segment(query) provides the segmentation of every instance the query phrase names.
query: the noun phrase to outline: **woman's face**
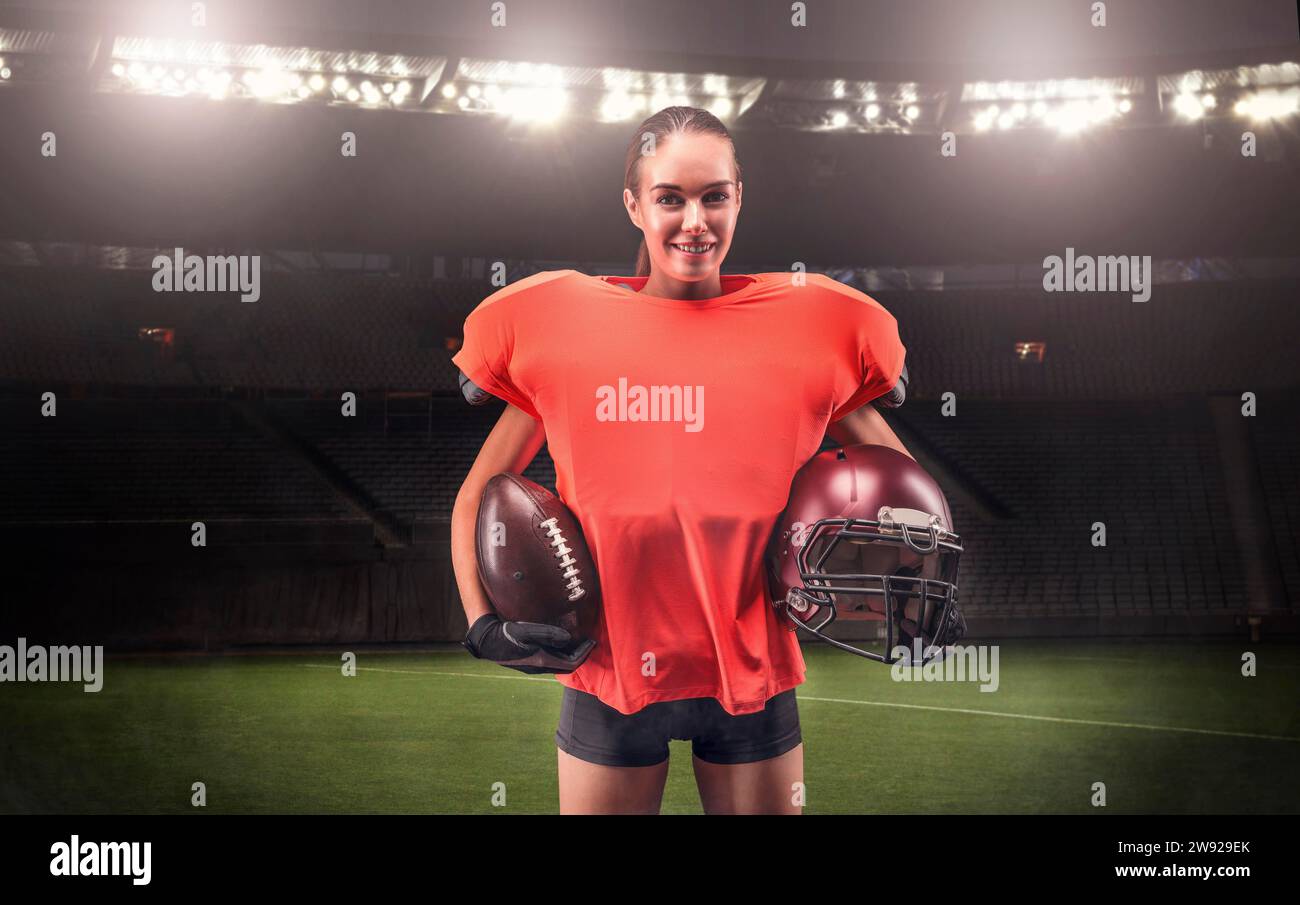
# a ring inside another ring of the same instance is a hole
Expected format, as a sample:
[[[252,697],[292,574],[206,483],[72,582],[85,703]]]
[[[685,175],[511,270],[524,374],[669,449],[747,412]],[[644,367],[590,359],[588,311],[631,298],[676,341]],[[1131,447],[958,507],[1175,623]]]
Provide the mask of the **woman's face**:
[[[655,154],[641,160],[639,197],[624,189],[624,202],[633,223],[642,229],[654,271],[663,277],[692,283],[716,274],[729,249],[741,204],[741,185],[736,183],[729,142],[715,135],[679,133],[658,144]],[[691,244],[708,246],[703,253],[695,253],[679,246]]]

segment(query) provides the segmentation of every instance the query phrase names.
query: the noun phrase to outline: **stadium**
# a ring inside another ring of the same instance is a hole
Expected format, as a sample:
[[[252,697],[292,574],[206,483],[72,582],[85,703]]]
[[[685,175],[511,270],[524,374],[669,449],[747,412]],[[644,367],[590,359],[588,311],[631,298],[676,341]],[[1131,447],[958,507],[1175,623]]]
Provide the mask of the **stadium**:
[[[798,688],[809,814],[1294,814],[1299,810],[1300,588],[1300,218],[1300,65],[1294,4],[1185,4],[1112,2],[1102,27],[1083,3],[839,4],[810,8],[807,27],[792,28],[789,4],[710,5],[708,37],[663,25],[693,4],[510,4],[505,28],[466,4],[269,4],[181,5],[18,2],[0,7],[0,530],[11,577],[0,603],[0,645],[103,647],[102,689],[39,679],[22,657],[0,687],[0,813],[78,815],[217,813],[246,814],[555,814],[555,730],[562,685],[471,657],[450,547],[456,495],[506,404],[468,405],[455,364],[467,316],[496,290],[548,270],[630,276],[638,235],[620,205],[622,151],[638,122],[666,105],[707,108],[728,126],[745,167],[746,201],[726,273],[818,273],[867,294],[896,318],[910,376],[906,402],[883,416],[943,492],[963,543],[959,593],[970,642],[999,649],[996,689],[969,682],[898,682],[891,671],[803,637],[808,679]],[[180,280],[159,291],[159,259],[257,262],[258,284]],[[674,741],[661,813],[702,814],[686,741]],[[1048,287],[1049,259],[1088,256],[1120,281]],[[844,618],[834,637],[881,648],[881,622]],[[554,491],[557,468],[546,445],[521,473]]]

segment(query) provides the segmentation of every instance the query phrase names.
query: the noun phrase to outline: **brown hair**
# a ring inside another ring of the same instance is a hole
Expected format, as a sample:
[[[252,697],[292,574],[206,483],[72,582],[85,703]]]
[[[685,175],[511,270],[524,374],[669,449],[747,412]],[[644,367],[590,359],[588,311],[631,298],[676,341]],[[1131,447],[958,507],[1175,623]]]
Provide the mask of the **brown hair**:
[[[655,147],[661,147],[670,136],[679,133],[713,134],[726,140],[731,147],[736,182],[741,180],[741,169],[732,138],[726,127],[716,116],[704,109],[681,106],[670,106],[661,110],[644,120],[636,131],[627,153],[625,168],[625,187],[639,198],[640,166],[643,156],[641,150],[647,134],[652,135]],[[650,274],[650,257],[643,237],[640,243],[635,266],[635,276],[646,276]]]

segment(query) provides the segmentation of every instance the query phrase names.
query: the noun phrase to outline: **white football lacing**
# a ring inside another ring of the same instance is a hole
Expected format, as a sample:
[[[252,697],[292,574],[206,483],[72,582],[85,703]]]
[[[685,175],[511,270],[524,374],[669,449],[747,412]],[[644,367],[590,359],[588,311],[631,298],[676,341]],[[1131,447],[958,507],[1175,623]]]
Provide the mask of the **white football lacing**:
[[[540,523],[541,527],[546,528],[548,535],[551,539],[551,545],[556,548],[554,555],[559,561],[556,565],[561,569],[562,577],[568,580],[566,587],[569,591],[568,599],[572,601],[582,598],[585,594],[576,560],[570,555],[572,551],[565,541],[562,531],[558,527],[558,519],[553,517]]]

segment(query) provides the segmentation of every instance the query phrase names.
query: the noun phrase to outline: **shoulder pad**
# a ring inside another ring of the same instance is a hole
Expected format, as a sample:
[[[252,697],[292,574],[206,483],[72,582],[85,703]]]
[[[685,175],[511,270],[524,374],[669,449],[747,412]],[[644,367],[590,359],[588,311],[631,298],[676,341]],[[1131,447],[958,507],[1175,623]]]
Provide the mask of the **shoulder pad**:
[[[884,408],[896,408],[902,405],[906,397],[906,389],[908,381],[908,374],[905,362],[897,383],[894,388],[874,401],[877,406]]]
[[[475,406],[485,404],[493,398],[491,394],[477,386],[462,372],[458,371],[460,388],[463,395],[470,404]]]

